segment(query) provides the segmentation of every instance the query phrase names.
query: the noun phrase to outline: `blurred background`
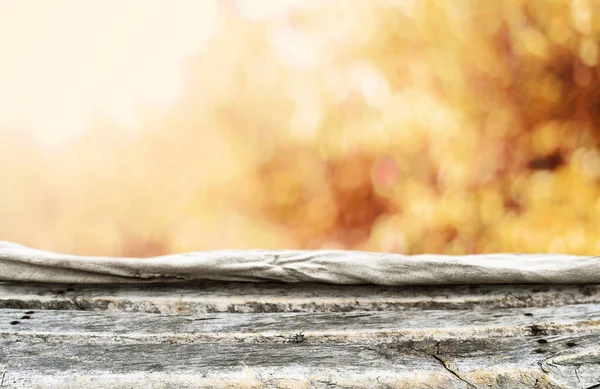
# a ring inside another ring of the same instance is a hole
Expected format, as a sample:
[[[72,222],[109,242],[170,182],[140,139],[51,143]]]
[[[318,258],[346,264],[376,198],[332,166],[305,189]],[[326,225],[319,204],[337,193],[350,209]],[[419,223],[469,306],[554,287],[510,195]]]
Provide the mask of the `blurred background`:
[[[327,0],[104,0],[0,0],[0,238],[44,249],[88,255],[148,256],[203,249],[336,248],[406,253],[548,252],[599,255],[600,247],[600,2],[593,0]]]

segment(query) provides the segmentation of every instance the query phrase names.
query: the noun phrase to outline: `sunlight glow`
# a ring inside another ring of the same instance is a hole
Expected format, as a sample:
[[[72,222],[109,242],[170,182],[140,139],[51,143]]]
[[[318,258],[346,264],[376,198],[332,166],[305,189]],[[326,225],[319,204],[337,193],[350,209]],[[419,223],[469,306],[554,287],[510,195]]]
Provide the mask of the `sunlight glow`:
[[[278,15],[283,14],[292,7],[300,5],[306,7],[310,7],[319,4],[319,1],[313,0],[237,0],[236,4],[240,13],[245,19],[254,20],[259,20],[276,17]]]
[[[219,9],[216,0],[127,0],[109,0],[94,2],[74,0],[52,0],[46,1],[24,0],[0,1],[0,104],[0,130],[25,131],[41,143],[49,146],[63,144],[86,128],[94,117],[104,116],[126,126],[135,127],[140,109],[166,109],[177,98],[181,85],[181,61],[201,48],[203,44],[214,32],[218,24]]]

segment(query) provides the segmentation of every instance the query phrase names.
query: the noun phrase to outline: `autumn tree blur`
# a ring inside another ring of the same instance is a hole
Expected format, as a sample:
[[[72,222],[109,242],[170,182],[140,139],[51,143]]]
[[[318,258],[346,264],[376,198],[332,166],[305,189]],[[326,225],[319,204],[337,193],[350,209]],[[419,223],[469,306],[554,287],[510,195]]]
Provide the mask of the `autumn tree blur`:
[[[0,193],[0,237],[44,248],[81,253],[143,256],[190,250],[228,248],[338,248],[406,253],[553,252],[591,254],[600,252],[600,51],[600,3],[592,0],[414,1],[333,1],[303,5],[265,21],[245,19],[232,1],[222,3],[220,28],[208,45],[186,63],[186,89],[179,102],[167,114],[147,113],[143,118],[143,129],[133,134],[100,117],[90,131],[63,153],[41,153],[28,144],[14,158],[16,164],[2,170],[7,185]]]

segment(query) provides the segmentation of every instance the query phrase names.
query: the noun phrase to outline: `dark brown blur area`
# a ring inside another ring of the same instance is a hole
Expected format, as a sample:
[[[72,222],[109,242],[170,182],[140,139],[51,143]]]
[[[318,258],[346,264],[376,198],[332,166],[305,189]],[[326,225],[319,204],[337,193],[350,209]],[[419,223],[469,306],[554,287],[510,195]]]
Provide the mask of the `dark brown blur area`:
[[[222,2],[221,25],[208,44],[187,63],[185,90],[178,102],[166,113],[142,116],[143,131],[132,133],[105,119],[98,119],[77,141],[59,152],[43,149],[27,138],[0,131],[0,238],[39,248],[79,254],[145,256],[206,249],[245,248],[337,248],[415,254],[419,253],[546,252],[588,254],[600,253],[600,1],[524,0],[480,1],[475,0],[357,1],[333,0],[309,7],[291,8],[285,17],[256,21],[244,19],[236,11],[235,2]]]

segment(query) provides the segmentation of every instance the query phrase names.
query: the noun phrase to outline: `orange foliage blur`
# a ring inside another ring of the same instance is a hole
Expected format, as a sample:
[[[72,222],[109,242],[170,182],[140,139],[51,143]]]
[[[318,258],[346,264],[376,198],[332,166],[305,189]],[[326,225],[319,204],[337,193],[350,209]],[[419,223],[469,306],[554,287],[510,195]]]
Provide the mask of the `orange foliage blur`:
[[[186,91],[168,114],[148,114],[142,118],[143,131],[131,133],[102,118],[79,139],[64,150],[44,150],[30,140],[0,132],[0,237],[39,248],[80,254],[144,256],[203,249],[244,248],[336,248],[407,253],[553,252],[598,255],[600,246],[600,2],[592,0],[414,1],[356,1],[334,0],[291,9],[285,16],[262,21],[245,20],[230,2],[222,1],[224,21],[207,46],[186,64]]]

